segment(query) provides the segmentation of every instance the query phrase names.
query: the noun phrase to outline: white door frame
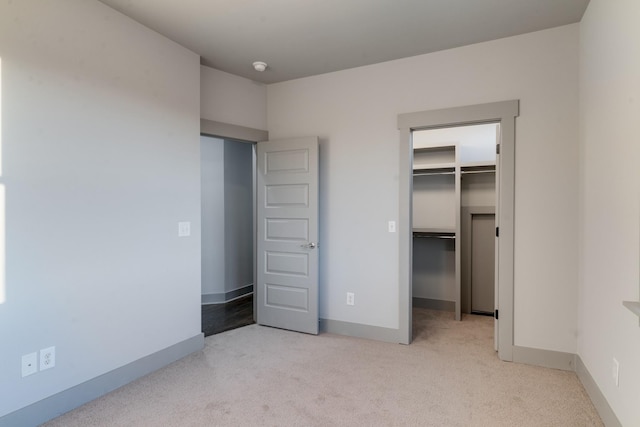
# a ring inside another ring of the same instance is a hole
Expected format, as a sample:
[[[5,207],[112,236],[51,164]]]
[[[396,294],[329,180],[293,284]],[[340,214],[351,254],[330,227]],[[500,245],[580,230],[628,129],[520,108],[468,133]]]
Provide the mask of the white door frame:
[[[398,217],[399,259],[399,317],[398,342],[409,345],[412,340],[412,191],[412,166],[413,162],[412,131],[420,129],[436,128],[485,123],[499,123],[501,136],[500,151],[497,161],[500,172],[498,186],[499,190],[496,223],[500,233],[498,256],[498,302],[499,318],[498,355],[501,360],[513,361],[513,321],[514,317],[513,302],[514,289],[513,285],[514,271],[514,211],[515,189],[515,119],[519,114],[519,100],[506,101],[445,109],[408,113],[398,115],[398,127],[400,131],[399,158],[399,204]]]

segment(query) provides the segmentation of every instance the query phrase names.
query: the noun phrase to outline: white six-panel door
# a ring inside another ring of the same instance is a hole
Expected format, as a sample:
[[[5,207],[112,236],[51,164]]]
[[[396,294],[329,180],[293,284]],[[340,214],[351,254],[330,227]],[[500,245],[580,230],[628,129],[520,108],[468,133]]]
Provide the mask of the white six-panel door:
[[[318,265],[319,259],[318,238],[318,141],[316,137],[258,142],[257,147],[257,270],[256,303],[258,324],[313,334],[318,334]]]

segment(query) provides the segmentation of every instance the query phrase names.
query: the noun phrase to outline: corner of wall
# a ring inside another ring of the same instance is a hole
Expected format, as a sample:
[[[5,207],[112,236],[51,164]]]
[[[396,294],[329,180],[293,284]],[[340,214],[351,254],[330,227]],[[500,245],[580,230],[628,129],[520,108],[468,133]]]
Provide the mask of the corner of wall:
[[[608,427],[622,427],[622,425],[613,411],[604,395],[586,367],[579,355],[576,355],[576,363],[575,370],[578,377],[604,423]]]

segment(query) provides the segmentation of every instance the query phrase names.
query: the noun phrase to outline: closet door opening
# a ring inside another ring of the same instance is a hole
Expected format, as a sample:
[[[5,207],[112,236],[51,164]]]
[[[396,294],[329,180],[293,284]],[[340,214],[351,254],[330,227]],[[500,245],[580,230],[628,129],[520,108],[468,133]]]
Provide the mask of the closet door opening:
[[[491,207],[468,207],[462,209],[462,312],[494,317],[496,304],[495,267],[496,263],[495,232],[495,209]]]
[[[463,245],[467,242],[472,242],[471,230],[465,230],[461,221],[462,210],[485,208],[495,213],[496,197],[496,152],[498,123],[485,124],[420,130],[413,131],[413,210],[412,214],[413,248],[413,300],[419,306],[454,311],[456,319],[460,321],[461,313],[469,313],[470,309],[464,304],[460,285],[462,276],[471,276],[471,271],[467,272],[467,263],[462,263]],[[483,238],[482,242],[475,240],[475,246],[481,253],[492,252],[491,257],[483,259],[483,263],[491,260],[494,269],[494,241]]]
[[[471,234],[469,238],[471,246],[470,293],[470,314],[488,315],[493,317],[495,310],[494,301],[495,287],[495,259],[493,235],[495,228],[495,214],[478,214],[472,216],[472,221]]]
[[[413,286],[412,281],[413,261],[413,220],[412,222],[414,133],[425,129],[441,129],[469,125],[497,123],[498,152],[495,170],[496,198],[496,236],[496,317],[494,323],[494,345],[498,350],[498,356],[501,360],[512,361],[514,349],[514,235],[515,189],[515,131],[516,119],[519,115],[519,100],[510,100],[490,103],[398,114],[399,143],[399,201],[398,212],[399,272],[399,313],[398,343],[411,344],[413,337]],[[469,164],[453,167],[458,177],[464,173],[486,173],[486,166]],[[461,301],[461,294],[457,296],[457,301]]]
[[[412,178],[412,301],[414,307],[450,311],[456,320],[463,320],[463,316],[472,313],[494,315],[495,277],[495,208],[498,198],[496,188],[497,147],[498,123],[484,123],[471,125],[417,130],[412,131],[413,157]],[[462,221],[467,222],[467,212],[474,212],[464,227]]]

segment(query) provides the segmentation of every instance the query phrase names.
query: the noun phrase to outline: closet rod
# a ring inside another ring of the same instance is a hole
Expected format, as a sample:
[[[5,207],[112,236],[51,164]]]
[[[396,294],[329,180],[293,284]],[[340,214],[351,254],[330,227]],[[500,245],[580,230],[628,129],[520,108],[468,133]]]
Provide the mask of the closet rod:
[[[429,238],[448,239],[455,239],[455,236],[449,235],[415,235],[412,237],[417,238]]]

